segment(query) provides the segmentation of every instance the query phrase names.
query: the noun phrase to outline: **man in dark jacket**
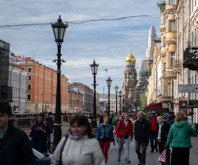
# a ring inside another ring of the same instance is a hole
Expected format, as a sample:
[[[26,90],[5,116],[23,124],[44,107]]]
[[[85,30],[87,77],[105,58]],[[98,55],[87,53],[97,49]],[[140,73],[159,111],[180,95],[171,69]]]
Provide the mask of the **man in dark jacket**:
[[[146,151],[149,141],[150,128],[150,124],[149,121],[148,121],[144,118],[145,116],[144,112],[140,111],[139,113],[138,111],[138,119],[135,123],[135,128],[134,132],[135,136],[135,145],[136,151],[139,161],[139,165],[145,165],[146,163]],[[142,152],[141,153],[140,148],[142,148]]]
[[[168,123],[171,127],[174,122],[175,117],[174,112],[170,112],[169,111],[168,116],[166,120],[167,124]]]
[[[53,120],[50,116],[49,113],[47,113],[45,114],[46,126],[49,130],[48,132],[49,132],[47,136],[47,149],[50,154],[51,152],[51,147],[50,149],[51,139],[51,135],[53,132],[53,124],[54,124]]]
[[[151,151],[149,152],[153,153],[155,148],[156,152],[158,152],[157,145],[157,126],[158,128],[157,124],[157,120],[155,115],[157,114],[153,111],[151,113],[150,123],[151,127],[150,138]]]
[[[0,101],[0,164],[3,165],[35,165],[35,161],[34,158],[28,137],[27,136],[23,131],[13,126],[9,121],[9,119],[12,115],[11,108],[8,102],[4,101]]]

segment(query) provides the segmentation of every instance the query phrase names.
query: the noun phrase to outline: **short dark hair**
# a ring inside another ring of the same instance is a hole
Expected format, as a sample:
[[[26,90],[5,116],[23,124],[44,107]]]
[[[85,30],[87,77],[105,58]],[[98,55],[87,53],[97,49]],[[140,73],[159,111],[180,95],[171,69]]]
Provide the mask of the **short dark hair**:
[[[0,113],[5,113],[9,116],[12,116],[12,110],[10,105],[8,101],[0,101]]]

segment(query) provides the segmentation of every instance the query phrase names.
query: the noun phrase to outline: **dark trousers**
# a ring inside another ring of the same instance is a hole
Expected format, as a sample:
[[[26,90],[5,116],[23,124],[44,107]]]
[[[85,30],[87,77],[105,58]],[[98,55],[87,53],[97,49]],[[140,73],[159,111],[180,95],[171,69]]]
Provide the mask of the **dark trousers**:
[[[157,133],[155,132],[151,132],[150,135],[150,141],[151,147],[151,151],[154,151],[155,148],[157,151]]]
[[[136,140],[135,143],[135,147],[138,158],[141,165],[145,165],[146,163],[146,151],[148,144],[148,142],[147,141],[143,141],[141,142]],[[142,150],[141,148],[142,146]]]
[[[160,142],[162,143],[158,142],[159,150],[159,152],[160,156],[165,149],[165,143]],[[162,163],[162,165],[165,165],[165,163]]]
[[[189,153],[190,149],[188,148],[173,148],[172,154],[171,165],[189,165]]]

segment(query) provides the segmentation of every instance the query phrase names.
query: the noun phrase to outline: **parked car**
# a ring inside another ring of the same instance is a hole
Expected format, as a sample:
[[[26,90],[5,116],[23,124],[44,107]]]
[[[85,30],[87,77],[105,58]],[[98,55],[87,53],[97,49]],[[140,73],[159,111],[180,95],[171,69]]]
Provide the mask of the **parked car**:
[[[33,148],[32,151],[33,149],[33,153],[36,159],[36,165],[50,165],[51,155],[45,154],[45,155],[41,153]]]

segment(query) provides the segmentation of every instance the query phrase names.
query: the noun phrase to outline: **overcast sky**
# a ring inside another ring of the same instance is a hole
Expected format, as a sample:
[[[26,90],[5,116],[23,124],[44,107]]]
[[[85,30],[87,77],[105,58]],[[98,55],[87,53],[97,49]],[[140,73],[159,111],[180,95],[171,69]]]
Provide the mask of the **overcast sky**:
[[[148,33],[151,26],[154,25],[156,29],[158,38],[159,36],[160,20],[160,12],[156,4],[160,0],[8,0],[1,0],[0,20],[0,25],[9,25],[39,23],[45,23],[56,22],[60,14],[63,22],[69,22],[69,26],[67,29],[64,42],[62,45],[62,58],[67,61],[62,66],[62,73],[66,75],[69,79],[69,84],[76,81],[84,83],[92,88],[93,78],[89,64],[95,59],[99,66],[97,77],[97,92],[102,93],[104,88],[107,93],[106,80],[109,76],[113,79],[111,91],[113,94],[114,90],[113,88],[116,84],[121,88],[123,81],[125,65],[125,57],[129,54],[130,44],[132,48],[132,53],[136,58],[136,69],[138,69],[141,61],[146,55],[145,54],[148,44]],[[0,39],[1,39],[11,44],[11,51],[17,55],[21,55],[27,57],[33,57],[38,61],[43,64],[56,69],[56,64],[51,61],[56,58],[57,48],[52,31],[51,24],[46,25],[32,26],[22,26],[0,27]],[[150,15],[150,17],[141,17],[112,21],[96,21],[80,24],[77,23],[84,21],[96,19],[111,19],[130,16],[136,16],[139,15]],[[71,24],[75,20],[76,24]],[[107,73],[104,69],[108,69]]]

